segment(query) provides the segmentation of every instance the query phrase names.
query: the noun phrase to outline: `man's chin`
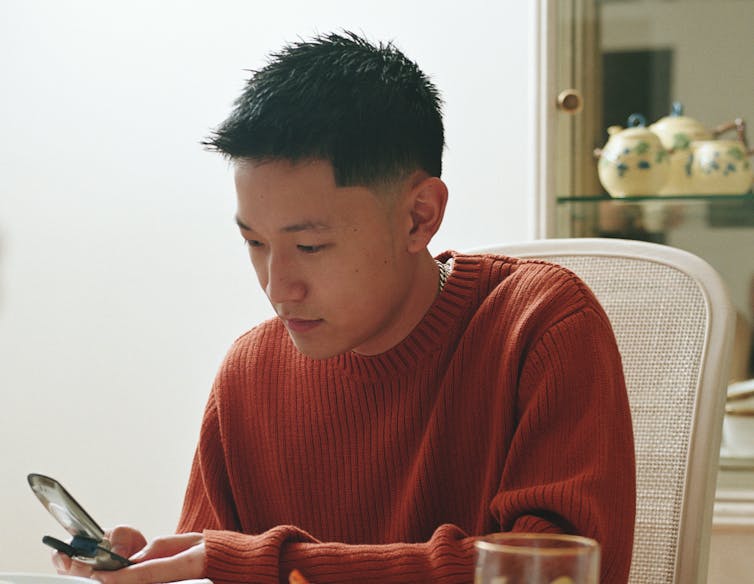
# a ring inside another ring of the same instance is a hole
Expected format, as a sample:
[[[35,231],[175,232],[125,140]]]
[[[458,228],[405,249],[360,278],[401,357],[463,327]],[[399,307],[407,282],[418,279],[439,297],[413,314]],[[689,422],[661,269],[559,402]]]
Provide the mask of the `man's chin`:
[[[333,348],[329,348],[313,342],[303,342],[291,336],[291,340],[299,352],[312,359],[317,360],[324,360],[346,352],[342,350],[337,350]]]

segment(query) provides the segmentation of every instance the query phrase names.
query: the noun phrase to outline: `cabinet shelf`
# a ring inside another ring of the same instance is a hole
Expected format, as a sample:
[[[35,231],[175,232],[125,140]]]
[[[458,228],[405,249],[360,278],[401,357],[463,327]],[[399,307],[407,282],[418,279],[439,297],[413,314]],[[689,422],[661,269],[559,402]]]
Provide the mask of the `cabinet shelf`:
[[[710,229],[743,228],[754,233],[754,193],[737,195],[695,195],[612,197],[605,195],[589,195],[557,197],[557,237],[620,237],[630,239],[639,239],[663,243],[672,239],[672,232],[681,229]]]
[[[754,193],[750,193],[733,195],[729,194],[700,194],[678,195],[647,195],[620,197],[612,197],[608,195],[587,195],[565,196],[558,196],[556,200],[558,204],[575,203],[590,203],[610,201],[618,203],[624,202],[629,203],[644,201],[671,201],[675,202],[692,201],[705,201],[709,202],[726,201],[754,201]]]

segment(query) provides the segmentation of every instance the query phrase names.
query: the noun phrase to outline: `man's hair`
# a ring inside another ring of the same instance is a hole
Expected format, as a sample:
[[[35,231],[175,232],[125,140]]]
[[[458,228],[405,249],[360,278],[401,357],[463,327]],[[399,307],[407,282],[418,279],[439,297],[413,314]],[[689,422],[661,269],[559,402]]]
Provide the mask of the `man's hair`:
[[[246,159],[258,160],[285,159],[295,162],[311,159],[327,160],[333,165],[336,184],[340,186],[372,186],[398,179],[416,170],[424,170],[431,176],[440,177],[444,139],[440,96],[434,85],[417,66],[390,43],[373,44],[351,32],[323,36],[289,45],[271,56],[267,65],[253,73],[229,116],[203,143],[208,149],[222,153],[231,160]]]

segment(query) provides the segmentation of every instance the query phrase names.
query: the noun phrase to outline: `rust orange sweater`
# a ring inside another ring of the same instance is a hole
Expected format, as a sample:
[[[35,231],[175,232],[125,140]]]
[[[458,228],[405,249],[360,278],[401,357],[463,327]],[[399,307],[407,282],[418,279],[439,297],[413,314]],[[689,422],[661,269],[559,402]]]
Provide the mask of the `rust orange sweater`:
[[[207,406],[178,531],[205,531],[208,576],[216,583],[285,582],[291,569],[298,568],[313,582],[472,582],[475,536],[498,531],[565,531],[593,537],[602,544],[602,584],[626,582],[632,548],[635,496],[632,427],[619,357],[608,319],[588,288],[570,272],[543,262],[491,256],[453,254],[456,262],[444,290],[412,333],[391,351],[370,358],[351,353],[316,361],[297,352],[279,321],[265,322],[237,340],[220,369]]]

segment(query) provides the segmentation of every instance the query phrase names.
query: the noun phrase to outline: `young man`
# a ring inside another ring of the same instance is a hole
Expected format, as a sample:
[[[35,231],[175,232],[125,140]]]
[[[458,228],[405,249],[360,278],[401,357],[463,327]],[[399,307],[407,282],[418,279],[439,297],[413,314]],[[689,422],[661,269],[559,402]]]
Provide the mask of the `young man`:
[[[233,162],[238,199],[237,222],[258,278],[278,316],[241,336],[229,351],[209,397],[177,535],[146,542],[140,532],[121,526],[110,534],[115,550],[133,556],[136,566],[95,576],[106,582],[160,582],[205,576],[218,583],[284,581],[295,568],[313,582],[469,582],[473,579],[474,539],[498,531],[577,533],[597,539],[602,547],[602,583],[626,582],[631,557],[635,498],[631,421],[619,355],[608,320],[590,290],[570,272],[544,262],[447,252],[434,259],[426,249],[443,217],[448,192],[440,177],[444,140],[438,93],[424,74],[392,45],[374,45],[351,34],[325,36],[288,46],[252,77],[230,116],[207,142]],[[57,557],[62,571],[81,570]]]

